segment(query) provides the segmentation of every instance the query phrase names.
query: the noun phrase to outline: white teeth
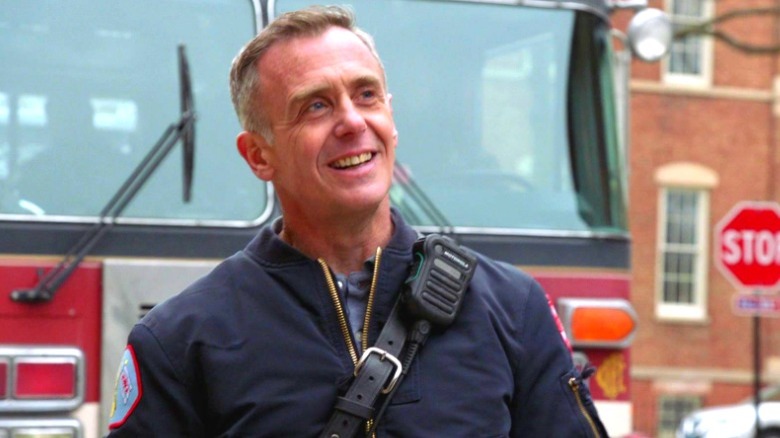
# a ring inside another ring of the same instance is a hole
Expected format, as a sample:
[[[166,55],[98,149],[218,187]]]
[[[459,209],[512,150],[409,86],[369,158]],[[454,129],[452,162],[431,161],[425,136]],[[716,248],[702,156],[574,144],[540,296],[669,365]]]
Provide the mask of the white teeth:
[[[373,154],[369,152],[365,152],[357,156],[353,156],[341,159],[333,163],[333,167],[340,169],[355,166],[361,164],[370,160]]]

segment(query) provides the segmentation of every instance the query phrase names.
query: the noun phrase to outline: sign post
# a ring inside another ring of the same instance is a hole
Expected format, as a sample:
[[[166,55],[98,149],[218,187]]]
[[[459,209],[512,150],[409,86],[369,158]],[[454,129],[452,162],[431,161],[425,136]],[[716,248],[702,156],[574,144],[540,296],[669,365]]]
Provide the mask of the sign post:
[[[752,315],[753,321],[753,350],[755,422],[756,436],[760,435],[759,417],[761,360],[760,341],[760,317],[768,315],[780,316],[780,300],[766,294],[780,290],[780,204],[771,202],[739,202],[717,225],[715,231],[715,256],[716,264],[721,271],[736,287],[742,293],[736,297],[734,305],[735,313]]]

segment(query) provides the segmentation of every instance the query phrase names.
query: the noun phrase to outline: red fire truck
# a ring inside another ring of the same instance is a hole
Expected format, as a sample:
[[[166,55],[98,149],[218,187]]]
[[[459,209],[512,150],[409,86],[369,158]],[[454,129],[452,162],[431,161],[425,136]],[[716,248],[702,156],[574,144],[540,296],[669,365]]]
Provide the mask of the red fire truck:
[[[143,0],[124,2],[26,0],[0,4],[0,417],[0,437],[96,437],[104,434],[119,361],[130,327],[155,304],[176,293],[243,245],[279,213],[273,187],[255,179],[235,150],[234,139],[239,129],[228,95],[227,72],[233,56],[254,33],[277,14],[310,3],[296,0]],[[641,8],[642,4],[601,0],[454,1],[394,0],[350,0],[361,26],[373,34],[386,65],[400,140],[396,178],[391,193],[393,204],[419,231],[445,233],[476,250],[526,269],[542,283],[558,310],[578,360],[598,367],[589,385],[612,436],[630,433],[629,349],[637,321],[629,300],[629,239],[626,222],[626,172],[615,74],[626,64],[615,64],[610,14],[618,6]],[[640,49],[661,54],[658,38],[632,39]]]

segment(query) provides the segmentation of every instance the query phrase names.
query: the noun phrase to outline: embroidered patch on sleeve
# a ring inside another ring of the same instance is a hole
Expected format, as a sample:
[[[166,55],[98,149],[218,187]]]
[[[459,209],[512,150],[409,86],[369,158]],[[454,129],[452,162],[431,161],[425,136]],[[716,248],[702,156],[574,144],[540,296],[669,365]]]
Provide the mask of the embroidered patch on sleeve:
[[[548,304],[555,322],[558,330],[562,338],[564,343],[570,352],[574,351],[573,350],[571,343],[568,338],[564,327],[559,317],[555,307],[549,295],[547,295]]]
[[[134,351],[132,346],[128,345],[124,351],[116,377],[115,390],[110,413],[109,428],[113,429],[118,427],[125,423],[140,401],[142,394],[142,389],[140,375]]]

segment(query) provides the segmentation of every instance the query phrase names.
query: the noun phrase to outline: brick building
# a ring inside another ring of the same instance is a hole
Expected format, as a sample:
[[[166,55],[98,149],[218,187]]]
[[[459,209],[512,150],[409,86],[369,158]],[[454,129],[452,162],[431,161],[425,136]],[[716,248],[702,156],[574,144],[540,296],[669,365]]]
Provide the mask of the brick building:
[[[683,415],[694,408],[739,402],[752,394],[752,318],[736,315],[731,306],[736,290],[715,267],[712,248],[714,226],[739,200],[780,200],[780,54],[755,54],[734,48],[712,37],[694,37],[676,42],[669,57],[659,63],[632,63],[630,144],[630,216],[633,239],[633,272],[632,299],[641,323],[632,350],[632,386],[635,430],[651,436],[668,437]],[[668,11],[676,24],[694,23],[738,9],[780,7],[780,2],[768,0],[651,0],[650,5]],[[716,28],[752,45],[774,45],[780,43],[780,17],[767,12],[731,20]],[[763,381],[766,385],[780,380],[780,319],[763,318],[761,324]],[[625,16],[617,16],[618,27]]]

